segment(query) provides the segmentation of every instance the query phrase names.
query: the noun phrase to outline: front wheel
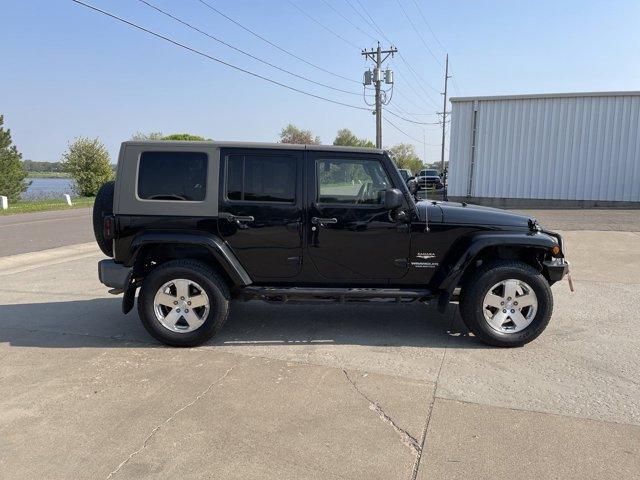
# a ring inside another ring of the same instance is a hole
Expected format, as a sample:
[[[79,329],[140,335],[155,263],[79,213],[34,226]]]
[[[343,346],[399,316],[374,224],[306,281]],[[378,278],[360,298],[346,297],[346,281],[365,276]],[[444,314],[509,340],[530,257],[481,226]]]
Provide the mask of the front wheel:
[[[506,347],[522,346],[538,337],[549,323],[553,308],[553,297],[548,283],[541,273],[529,265],[518,261],[502,261],[482,267],[470,277],[464,286],[460,304],[461,317],[470,331],[483,342],[493,346]]]
[[[156,267],[144,280],[138,299],[138,312],[144,326],[151,335],[161,342],[171,346],[184,347],[196,346],[205,342],[217,333],[224,323],[228,314],[230,293],[227,286],[217,273],[204,263],[192,260],[173,260]]]

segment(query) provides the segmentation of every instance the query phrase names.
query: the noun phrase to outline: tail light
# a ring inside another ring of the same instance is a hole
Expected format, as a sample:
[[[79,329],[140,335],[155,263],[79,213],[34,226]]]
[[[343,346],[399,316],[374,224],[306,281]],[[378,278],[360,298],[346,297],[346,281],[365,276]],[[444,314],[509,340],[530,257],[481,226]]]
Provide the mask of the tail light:
[[[108,215],[103,218],[103,238],[106,240],[111,240],[114,238],[115,226],[115,219],[113,215]]]

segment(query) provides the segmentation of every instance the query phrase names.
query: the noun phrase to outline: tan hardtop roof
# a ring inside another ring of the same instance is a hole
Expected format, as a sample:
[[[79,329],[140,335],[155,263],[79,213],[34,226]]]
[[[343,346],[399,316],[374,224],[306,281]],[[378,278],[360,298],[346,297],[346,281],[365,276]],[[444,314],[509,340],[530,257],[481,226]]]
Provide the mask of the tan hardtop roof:
[[[250,148],[273,149],[307,150],[312,151],[334,151],[338,152],[342,151],[360,153],[384,153],[382,149],[358,147],[323,145],[297,144],[274,143],[260,142],[237,142],[231,141],[227,142],[223,141],[174,141],[150,140],[148,141],[125,141],[121,145],[150,146],[163,146],[167,147],[184,146],[199,146],[201,145],[212,146],[216,148]]]

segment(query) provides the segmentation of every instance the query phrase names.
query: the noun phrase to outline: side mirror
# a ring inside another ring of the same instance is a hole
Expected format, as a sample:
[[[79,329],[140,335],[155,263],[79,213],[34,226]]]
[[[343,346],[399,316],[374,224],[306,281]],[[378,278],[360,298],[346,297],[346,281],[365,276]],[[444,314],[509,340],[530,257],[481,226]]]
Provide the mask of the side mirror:
[[[407,186],[411,195],[415,195],[418,190],[418,183],[417,179],[413,178],[407,181]]]
[[[387,210],[394,210],[402,206],[403,202],[403,196],[402,192],[398,189],[386,189],[384,196],[384,205]]]

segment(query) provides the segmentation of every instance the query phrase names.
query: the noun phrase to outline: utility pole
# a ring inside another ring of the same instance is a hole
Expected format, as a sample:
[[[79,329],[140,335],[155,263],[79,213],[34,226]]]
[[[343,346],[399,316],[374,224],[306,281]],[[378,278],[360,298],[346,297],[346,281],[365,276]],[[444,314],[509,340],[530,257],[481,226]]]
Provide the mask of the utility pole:
[[[381,68],[383,63],[389,56],[393,56],[398,50],[392,46],[389,50],[382,50],[378,42],[377,49],[364,50],[360,53],[373,61],[375,65],[373,72],[371,70],[365,71],[363,86],[374,84],[375,88],[375,104],[376,126],[376,148],[382,148],[382,105],[387,103],[386,92],[381,91],[381,83],[384,82],[389,85],[393,85],[393,72],[388,69],[383,72]]]
[[[450,77],[448,73],[448,55],[447,53],[445,64],[445,71],[443,99],[442,124],[442,134],[441,157],[441,173],[445,174],[444,173],[445,169],[445,137],[446,123],[447,116],[450,112],[447,111],[447,94],[448,80]]]

